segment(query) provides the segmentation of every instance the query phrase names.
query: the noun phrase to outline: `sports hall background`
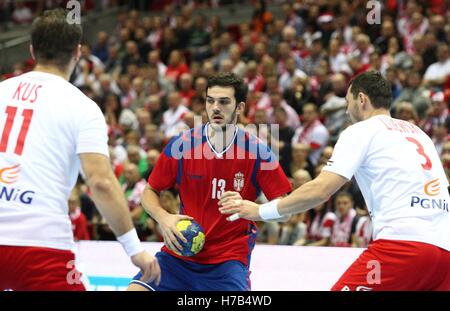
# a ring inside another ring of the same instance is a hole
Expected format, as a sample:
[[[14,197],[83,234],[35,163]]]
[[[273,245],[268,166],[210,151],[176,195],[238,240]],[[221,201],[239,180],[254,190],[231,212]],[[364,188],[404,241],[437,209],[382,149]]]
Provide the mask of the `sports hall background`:
[[[140,207],[139,200],[147,179],[162,149],[169,139],[180,131],[191,127],[196,116],[206,121],[204,102],[206,77],[218,71],[234,72],[245,80],[249,87],[246,114],[239,120],[242,125],[280,124],[279,141],[271,146],[278,151],[280,163],[295,188],[317,175],[331,155],[337,135],[350,124],[345,113],[345,95],[348,81],[356,75],[368,70],[378,70],[391,82],[394,98],[392,116],[418,124],[432,139],[448,173],[450,154],[448,105],[450,92],[450,13],[448,1],[359,1],[308,0],[298,1],[221,1],[81,0],[84,35],[81,60],[70,80],[97,103],[105,115],[109,128],[111,163],[126,195],[136,228],[142,241],[162,242],[157,225]],[[275,289],[267,285],[276,272],[268,270],[267,262],[289,257],[293,254],[315,269],[303,271],[311,289],[327,289],[369,242],[371,226],[361,194],[355,183],[350,182],[342,189],[348,193],[347,199],[337,205],[333,197],[322,207],[294,217],[287,223],[259,224],[260,233],[251,268],[254,272],[254,289]],[[22,1],[0,0],[0,81],[33,69],[33,62],[28,53],[30,21],[44,9],[52,7],[64,7],[68,1],[48,0]],[[113,234],[96,210],[87,187],[80,178],[69,203],[75,238],[79,240],[114,240]],[[118,259],[102,270],[92,262],[85,267],[94,289],[111,286],[119,289],[127,281],[120,278],[130,275],[127,268],[117,268],[122,261],[118,244],[83,242],[78,244],[82,263],[84,254],[102,258],[101,250],[117,254]],[[304,289],[302,284],[293,285],[298,276],[288,273],[299,263],[287,261],[282,289]],[[162,193],[162,203],[166,209],[176,213],[179,204],[176,188]],[[379,23],[368,23],[368,15],[374,6],[367,7],[368,2],[377,2],[381,7]],[[323,249],[313,246],[327,246],[340,261],[320,260]],[[255,134],[270,142],[271,131],[260,128]],[[311,249],[302,251],[293,245],[308,245]],[[148,243],[148,248],[156,250],[159,245]],[[264,278],[256,277],[264,272]]]

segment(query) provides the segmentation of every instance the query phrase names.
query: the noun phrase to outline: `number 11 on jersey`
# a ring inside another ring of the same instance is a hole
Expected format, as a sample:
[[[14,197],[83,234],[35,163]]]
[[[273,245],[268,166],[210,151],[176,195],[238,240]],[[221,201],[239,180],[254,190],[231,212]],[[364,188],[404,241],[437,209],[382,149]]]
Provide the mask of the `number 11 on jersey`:
[[[9,138],[13,127],[17,112],[18,107],[7,106],[5,111],[6,115],[6,121],[2,133],[0,143],[0,152],[6,152],[7,150]],[[33,110],[29,109],[24,109],[22,113],[23,121],[20,130],[19,135],[17,139],[14,151],[15,154],[20,155],[22,154],[23,149],[28,131],[31,121],[33,114]]]
[[[225,192],[226,182],[224,179],[220,179],[214,178],[212,180],[212,199],[220,199],[223,193]]]

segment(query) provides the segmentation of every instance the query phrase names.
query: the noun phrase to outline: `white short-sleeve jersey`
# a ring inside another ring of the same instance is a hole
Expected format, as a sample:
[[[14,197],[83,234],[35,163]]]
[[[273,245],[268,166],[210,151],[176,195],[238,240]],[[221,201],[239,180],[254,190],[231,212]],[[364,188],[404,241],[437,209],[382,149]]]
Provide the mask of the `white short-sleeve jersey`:
[[[108,156],[106,122],[98,106],[75,87],[62,78],[52,74],[37,72],[30,72],[0,83],[0,245],[32,246],[62,249],[71,249],[73,245],[73,237],[69,218],[67,201],[71,190],[75,184],[80,168],[79,153],[99,153]]]
[[[441,161],[431,140],[421,129],[411,123],[382,115],[378,115],[367,120],[354,124],[342,132],[334,150],[333,154],[324,170],[338,174],[348,179],[355,177],[366,202],[373,224],[373,239],[407,240],[428,243],[450,250],[450,228],[448,182]]]

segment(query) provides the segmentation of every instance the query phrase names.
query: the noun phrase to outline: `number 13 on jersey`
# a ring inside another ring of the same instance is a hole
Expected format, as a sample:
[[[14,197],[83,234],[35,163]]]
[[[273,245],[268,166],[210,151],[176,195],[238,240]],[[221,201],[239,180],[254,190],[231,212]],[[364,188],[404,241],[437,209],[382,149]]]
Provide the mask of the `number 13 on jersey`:
[[[211,198],[220,200],[221,197],[225,191],[226,183],[227,182],[223,179],[212,178],[212,189]]]

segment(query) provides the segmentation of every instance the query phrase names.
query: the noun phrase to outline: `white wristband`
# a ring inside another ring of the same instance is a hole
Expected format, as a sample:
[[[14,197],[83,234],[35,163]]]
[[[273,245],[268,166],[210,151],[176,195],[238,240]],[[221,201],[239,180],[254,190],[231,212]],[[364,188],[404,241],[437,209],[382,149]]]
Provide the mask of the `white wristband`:
[[[228,218],[229,221],[231,222],[236,220],[240,218],[239,215],[239,213],[235,213],[233,214],[229,217]]]
[[[281,216],[278,211],[277,205],[280,199],[277,199],[261,205],[260,205],[259,209],[259,213],[260,217],[264,220],[271,220],[280,218]]]
[[[143,251],[144,251],[144,249],[138,237],[136,230],[133,227],[133,229],[122,235],[118,237],[117,238],[117,239],[121,244],[128,256],[132,257],[133,256]]]

